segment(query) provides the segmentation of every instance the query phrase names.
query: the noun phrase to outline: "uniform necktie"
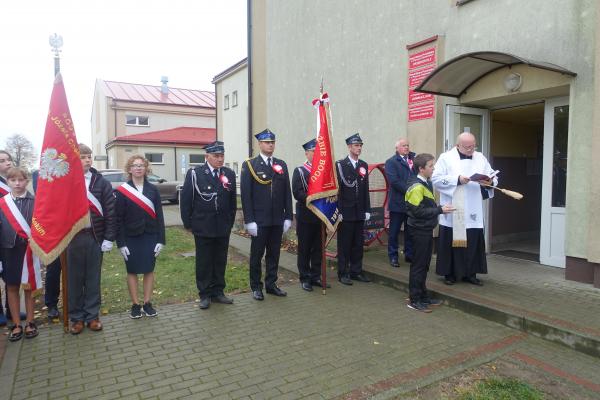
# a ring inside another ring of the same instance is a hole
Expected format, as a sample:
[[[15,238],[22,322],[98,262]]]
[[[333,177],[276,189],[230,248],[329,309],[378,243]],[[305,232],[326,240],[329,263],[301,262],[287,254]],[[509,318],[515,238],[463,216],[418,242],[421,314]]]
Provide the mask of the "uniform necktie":
[[[269,158],[268,156],[267,163],[269,168],[272,167],[271,160],[270,156]]]
[[[217,179],[218,181],[219,175],[219,170],[215,168],[213,171],[215,179]]]

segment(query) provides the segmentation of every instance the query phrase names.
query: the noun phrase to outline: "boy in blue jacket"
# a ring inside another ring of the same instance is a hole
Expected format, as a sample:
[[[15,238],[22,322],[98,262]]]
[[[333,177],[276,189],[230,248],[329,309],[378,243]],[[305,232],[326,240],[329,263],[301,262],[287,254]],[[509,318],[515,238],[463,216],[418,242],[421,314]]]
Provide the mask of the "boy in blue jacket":
[[[414,251],[409,274],[409,299],[408,308],[426,313],[431,312],[430,306],[436,306],[442,303],[438,300],[430,298],[426,289],[426,279],[431,259],[433,243],[433,229],[438,225],[438,216],[443,213],[450,213],[455,209],[450,205],[439,206],[436,204],[430,179],[433,173],[435,158],[431,154],[423,153],[416,156],[413,161],[413,167],[417,175],[409,178],[407,191],[405,196],[408,218],[407,222],[410,228]]]

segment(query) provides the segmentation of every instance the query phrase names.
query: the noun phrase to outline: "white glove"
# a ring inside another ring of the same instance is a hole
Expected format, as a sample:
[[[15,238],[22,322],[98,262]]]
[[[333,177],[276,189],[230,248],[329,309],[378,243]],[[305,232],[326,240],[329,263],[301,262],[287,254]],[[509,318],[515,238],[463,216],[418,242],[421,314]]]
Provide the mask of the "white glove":
[[[286,219],[283,224],[283,233],[287,232],[291,226],[293,221]]]
[[[365,214],[365,221],[369,221],[371,216],[371,214],[367,212]]]
[[[125,261],[127,261],[130,254],[130,253],[129,249],[125,246],[120,248],[119,249]]]
[[[111,251],[113,247],[113,243],[112,242],[104,239],[101,245],[101,251],[103,252],[107,252]]]
[[[1,260],[0,263],[0,274],[3,270],[3,268]]]
[[[341,222],[343,221],[343,217],[341,213],[340,214],[339,212],[337,221]]]
[[[256,237],[258,234],[258,227],[256,223],[254,222],[252,222],[245,225],[245,227],[246,231],[252,236]]]
[[[155,247],[154,252],[155,257],[159,257],[158,256],[163,248],[164,246],[163,244],[159,243],[157,243]]]

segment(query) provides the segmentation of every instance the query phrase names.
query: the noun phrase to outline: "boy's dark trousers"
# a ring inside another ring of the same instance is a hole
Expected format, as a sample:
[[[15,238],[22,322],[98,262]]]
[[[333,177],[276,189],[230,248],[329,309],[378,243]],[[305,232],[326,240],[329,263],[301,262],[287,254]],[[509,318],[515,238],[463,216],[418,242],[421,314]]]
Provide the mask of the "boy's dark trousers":
[[[433,239],[433,233],[431,229],[419,229],[412,226],[409,231],[412,237],[413,249],[413,259],[410,266],[409,279],[409,295],[411,303],[418,302],[428,298],[426,287],[426,280],[432,255]]]
[[[45,303],[48,308],[52,307],[56,307],[58,303],[60,293],[61,273],[61,268],[60,257],[55,260],[46,267],[45,297]]]

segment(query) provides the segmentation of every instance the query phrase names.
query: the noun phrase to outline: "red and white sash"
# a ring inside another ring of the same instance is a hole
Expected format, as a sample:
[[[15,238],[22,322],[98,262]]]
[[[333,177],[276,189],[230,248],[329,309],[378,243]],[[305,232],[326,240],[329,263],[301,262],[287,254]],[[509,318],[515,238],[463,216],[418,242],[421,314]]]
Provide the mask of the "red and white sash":
[[[89,204],[90,210],[96,214],[101,217],[103,217],[103,210],[101,205],[97,198],[91,193],[88,188],[87,193],[87,197]]]
[[[14,230],[16,231],[17,235],[24,239],[29,240],[31,234],[31,230],[29,225],[17,207],[12,197],[8,195],[0,198],[0,207]],[[23,263],[23,267],[22,272],[21,283],[25,288],[35,290],[40,289],[42,284],[41,275],[41,267],[39,258],[32,253],[30,245],[28,243]]]
[[[11,191],[8,185],[7,185],[3,182],[0,179],[0,196],[3,196],[7,194]]]
[[[132,187],[126,183],[124,183],[116,189],[129,199],[149,214],[152,218],[156,218],[156,214],[153,202],[145,196],[139,191]]]

